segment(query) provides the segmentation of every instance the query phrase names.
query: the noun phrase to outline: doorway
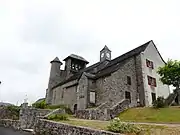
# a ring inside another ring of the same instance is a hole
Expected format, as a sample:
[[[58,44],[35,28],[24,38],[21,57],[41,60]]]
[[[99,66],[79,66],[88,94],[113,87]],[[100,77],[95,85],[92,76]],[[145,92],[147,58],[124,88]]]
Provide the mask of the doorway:
[[[77,109],[77,104],[75,104],[74,107],[73,111],[74,109],[74,113],[76,113]]]

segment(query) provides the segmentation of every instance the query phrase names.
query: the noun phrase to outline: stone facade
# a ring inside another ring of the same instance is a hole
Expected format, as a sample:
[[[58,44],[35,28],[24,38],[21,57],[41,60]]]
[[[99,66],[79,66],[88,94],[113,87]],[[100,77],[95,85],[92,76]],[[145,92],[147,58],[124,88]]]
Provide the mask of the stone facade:
[[[151,95],[152,91],[162,96],[167,96],[169,91],[168,87],[163,85],[158,80],[159,77],[156,72],[157,67],[162,66],[164,62],[155,46],[154,45],[152,40],[112,60],[111,59],[111,51],[105,46],[100,52],[100,61],[88,67],[84,66],[88,63],[82,57],[78,56],[68,56],[65,60],[65,70],[60,70],[58,64],[62,62],[56,60],[56,66],[52,64],[52,65],[49,83],[53,82],[48,90],[49,90],[51,94],[47,95],[46,99],[51,99],[51,104],[56,105],[60,104],[64,104],[71,108],[74,113],[77,110],[84,110],[93,107],[99,108],[99,110],[109,109],[117,105],[123,100],[128,99],[131,103],[126,107],[147,106],[152,105],[152,97]],[[149,74],[155,77],[157,81],[157,88],[153,87],[148,84],[147,77],[148,73]],[[154,65],[155,69],[150,71],[149,67],[146,66],[146,58],[154,61]],[[60,78],[59,82],[56,86],[55,84],[57,76]],[[163,88],[165,90],[163,93]],[[151,48],[155,48],[154,50]]]
[[[63,104],[64,104],[68,105],[69,109],[70,107],[73,112],[74,108],[74,105],[77,104],[77,80],[76,80],[69,82],[54,89],[53,90],[53,96],[52,105]]]
[[[86,73],[82,74],[81,78],[79,80],[79,84],[77,88],[77,108],[78,110],[82,109],[86,109],[88,106],[88,91],[89,93],[88,88],[88,79],[85,74]]]
[[[93,129],[79,126],[75,126],[71,125],[58,122],[53,122],[48,120],[44,120],[40,119],[37,123],[35,127],[35,131],[36,135],[121,135],[117,133],[114,133],[106,131]]]
[[[144,90],[145,92],[144,88],[145,90],[144,85],[144,81],[142,69],[142,65],[144,65],[142,62],[142,60],[141,55],[143,54],[139,54],[139,55],[134,57],[135,61],[135,65],[136,71],[135,69],[136,73],[136,77],[137,81],[136,79],[137,87],[137,100],[138,106],[145,106],[145,95]]]
[[[110,75],[102,78],[99,78],[96,82],[97,89],[98,89],[96,93],[96,102],[97,106],[102,104],[106,102],[111,102],[111,107],[119,102],[124,99],[125,99],[125,91],[126,91],[130,92],[131,96],[131,105],[132,107],[137,105],[137,86],[136,79],[135,64],[134,58],[130,58],[123,63],[125,64],[119,65],[119,70],[118,70]],[[128,85],[127,82],[127,77],[128,75],[131,79],[131,85]]]

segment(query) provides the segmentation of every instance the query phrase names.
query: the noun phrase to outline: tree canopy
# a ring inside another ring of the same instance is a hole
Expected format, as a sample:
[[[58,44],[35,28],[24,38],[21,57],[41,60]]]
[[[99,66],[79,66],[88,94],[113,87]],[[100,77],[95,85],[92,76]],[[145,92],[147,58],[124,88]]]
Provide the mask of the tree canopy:
[[[161,80],[163,84],[172,85],[177,88],[179,88],[180,84],[180,61],[174,60],[176,61],[170,60],[168,60],[168,61],[165,65],[164,67],[159,67],[158,71],[157,71],[160,76],[161,76],[160,80]]]

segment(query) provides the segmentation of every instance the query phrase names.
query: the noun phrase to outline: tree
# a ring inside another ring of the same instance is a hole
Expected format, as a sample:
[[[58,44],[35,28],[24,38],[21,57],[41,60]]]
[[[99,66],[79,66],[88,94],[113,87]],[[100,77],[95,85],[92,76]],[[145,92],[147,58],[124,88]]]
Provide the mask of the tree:
[[[168,61],[165,65],[164,67],[159,67],[158,71],[157,71],[160,76],[161,76],[160,79],[161,80],[163,84],[172,85],[175,87],[177,88],[175,89],[179,89],[180,85],[180,61],[174,60],[176,61],[170,60],[168,60]]]

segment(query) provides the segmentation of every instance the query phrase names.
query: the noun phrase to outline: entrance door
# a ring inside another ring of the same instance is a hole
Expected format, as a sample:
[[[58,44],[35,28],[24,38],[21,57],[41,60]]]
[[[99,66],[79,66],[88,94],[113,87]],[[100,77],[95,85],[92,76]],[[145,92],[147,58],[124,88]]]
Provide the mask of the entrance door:
[[[74,113],[76,113],[77,109],[77,104],[75,104],[74,107]]]

